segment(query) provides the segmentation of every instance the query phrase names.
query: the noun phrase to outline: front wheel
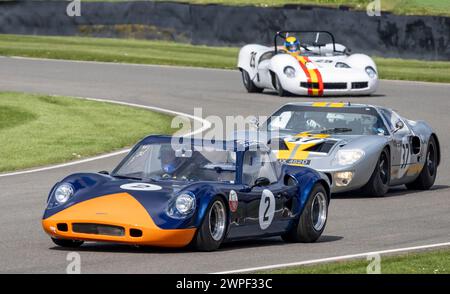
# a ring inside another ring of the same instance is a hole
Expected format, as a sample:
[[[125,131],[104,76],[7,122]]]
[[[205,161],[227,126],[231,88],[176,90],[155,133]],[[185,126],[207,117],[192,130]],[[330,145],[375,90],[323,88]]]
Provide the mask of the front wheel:
[[[381,197],[385,195],[389,190],[390,178],[390,154],[388,150],[384,149],[381,153],[374,170],[368,182],[362,189],[363,193],[369,196]]]
[[[433,137],[431,137],[428,145],[426,159],[425,164],[422,170],[417,179],[413,182],[405,185],[408,189],[417,190],[427,190],[431,188],[434,184],[436,178],[437,172],[437,158],[438,158],[436,145],[435,141]]]
[[[243,69],[241,70],[242,74],[242,78],[244,86],[246,89],[248,93],[260,93],[264,90],[261,88],[257,87],[251,79],[249,73],[245,70]]]
[[[302,213],[298,221],[286,234],[282,235],[283,240],[290,242],[294,242],[311,243],[316,241],[320,237],[324,230],[326,225],[328,214],[328,207],[329,201],[326,190],[322,184],[316,184],[310,193],[310,196]]]
[[[66,248],[77,248],[81,246],[84,242],[84,241],[77,240],[63,239],[51,238],[54,243],[59,246]]]
[[[217,195],[212,201],[204,217],[203,221],[201,225],[198,229],[193,241],[194,248],[200,251],[213,251],[218,249],[225,237],[226,230],[228,222],[227,221],[227,210],[224,201]]]
[[[288,92],[284,90],[282,86],[278,76],[276,75],[275,74],[275,78],[276,88],[277,92],[280,97],[284,97],[288,95]]]

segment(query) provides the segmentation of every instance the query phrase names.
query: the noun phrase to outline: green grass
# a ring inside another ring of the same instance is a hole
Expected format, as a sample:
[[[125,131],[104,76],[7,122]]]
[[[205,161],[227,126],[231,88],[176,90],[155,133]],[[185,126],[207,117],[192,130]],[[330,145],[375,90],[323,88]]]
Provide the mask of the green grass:
[[[175,65],[233,69],[236,65],[239,48],[227,47],[218,47],[196,46],[174,42],[125,39],[90,38],[80,37],[56,37],[12,35],[0,35],[0,55],[34,57],[75,60],[133,63],[146,64]],[[426,61],[376,58],[380,73],[381,79],[391,79],[442,82],[450,83],[450,62],[434,62]]]
[[[381,273],[386,274],[450,274],[450,249],[442,250],[407,254],[395,256],[381,256]],[[305,266],[295,267],[259,272],[265,274],[363,274],[368,273],[366,269],[370,261],[362,260],[354,260],[352,261],[347,261]]]
[[[181,2],[199,4],[211,4],[234,5],[242,6],[247,5],[260,6],[264,7],[271,6],[282,6],[288,4],[297,4],[318,5],[330,7],[348,6],[356,10],[366,10],[367,5],[374,0],[156,0],[159,1],[164,1]],[[418,15],[450,15],[450,1],[446,0],[381,0],[381,6],[382,10],[397,14]],[[86,0],[89,1],[104,1],[102,0]],[[122,0],[106,0],[109,1],[124,1]]]
[[[67,97],[7,92],[0,92],[0,172],[11,171],[26,168],[76,160],[130,146],[146,135],[151,134],[171,133],[175,130],[170,128],[171,118],[170,116],[141,109],[102,102],[96,102]]]

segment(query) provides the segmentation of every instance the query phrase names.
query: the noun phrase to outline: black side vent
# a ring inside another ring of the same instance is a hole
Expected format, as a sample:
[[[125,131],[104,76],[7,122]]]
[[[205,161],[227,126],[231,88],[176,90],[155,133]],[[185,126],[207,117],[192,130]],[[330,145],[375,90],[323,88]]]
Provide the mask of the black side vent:
[[[368,86],[368,82],[352,82],[352,89],[360,89],[367,88]]]
[[[335,142],[329,141],[330,142],[325,142],[312,146],[309,148],[304,151],[317,152],[324,153],[328,153],[335,144]]]

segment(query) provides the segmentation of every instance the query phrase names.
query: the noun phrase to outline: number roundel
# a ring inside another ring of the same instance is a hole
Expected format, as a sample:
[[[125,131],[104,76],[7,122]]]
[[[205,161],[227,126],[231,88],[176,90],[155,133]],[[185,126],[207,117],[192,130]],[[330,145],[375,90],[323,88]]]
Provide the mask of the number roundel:
[[[272,222],[274,217],[275,209],[275,198],[273,194],[270,190],[266,189],[264,190],[263,190],[260,202],[259,209],[259,223],[262,230],[264,230],[268,228]]]

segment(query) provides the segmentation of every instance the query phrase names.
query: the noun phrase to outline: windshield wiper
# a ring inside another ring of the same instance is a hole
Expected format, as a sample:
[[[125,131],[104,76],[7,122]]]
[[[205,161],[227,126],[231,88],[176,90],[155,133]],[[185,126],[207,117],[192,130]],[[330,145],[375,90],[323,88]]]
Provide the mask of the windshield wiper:
[[[331,129],[326,129],[318,131],[318,133],[322,134],[326,134],[341,133],[350,132],[353,130],[350,128],[329,128]]]
[[[129,176],[121,175],[111,175],[114,177],[122,179],[129,179],[138,180],[142,180],[142,178]]]

